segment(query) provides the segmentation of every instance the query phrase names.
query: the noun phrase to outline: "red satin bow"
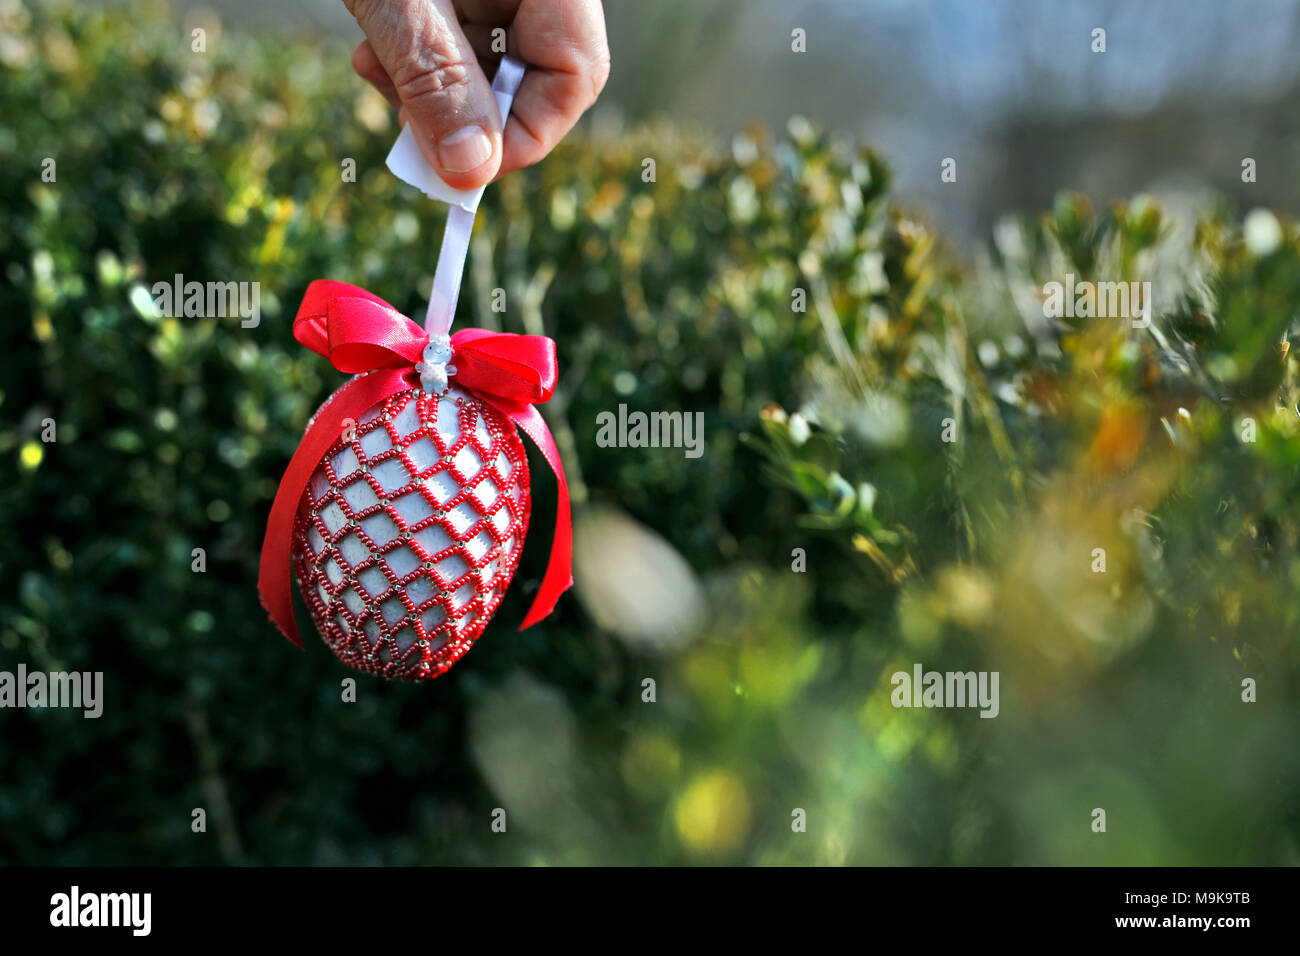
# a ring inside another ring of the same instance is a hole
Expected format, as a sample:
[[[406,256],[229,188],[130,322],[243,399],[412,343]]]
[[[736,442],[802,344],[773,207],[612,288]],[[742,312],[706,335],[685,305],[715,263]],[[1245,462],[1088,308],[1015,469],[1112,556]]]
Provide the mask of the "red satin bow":
[[[382,299],[358,287],[331,279],[311,282],[294,323],[293,334],[300,343],[329,359],[336,369],[348,373],[370,372],[349,382],[318,413],[291,460],[280,483],[267,524],[259,570],[259,596],[273,622],[289,640],[301,647],[292,609],[290,563],[292,529],[298,506],[310,476],[336,439],[347,419],[355,419],[395,392],[421,384],[413,366],[420,360],[429,335],[418,325]],[[496,408],[533,440],[557,477],[558,497],[554,542],[542,584],[520,629],[525,629],[548,615],[563,592],[572,585],[570,500],[562,462],[550,431],[535,405],[550,400],[558,377],[554,342],[546,337],[464,329],[451,337],[456,384]]]

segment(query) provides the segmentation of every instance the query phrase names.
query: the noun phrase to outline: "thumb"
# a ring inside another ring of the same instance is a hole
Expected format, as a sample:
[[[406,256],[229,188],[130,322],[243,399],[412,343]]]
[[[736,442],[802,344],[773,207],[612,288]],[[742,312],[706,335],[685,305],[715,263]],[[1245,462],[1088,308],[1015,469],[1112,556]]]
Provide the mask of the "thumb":
[[[393,84],[423,154],[447,184],[460,189],[473,189],[492,181],[499,167],[502,153],[500,117],[491,88],[453,12],[451,0],[343,0],[357,20]]]

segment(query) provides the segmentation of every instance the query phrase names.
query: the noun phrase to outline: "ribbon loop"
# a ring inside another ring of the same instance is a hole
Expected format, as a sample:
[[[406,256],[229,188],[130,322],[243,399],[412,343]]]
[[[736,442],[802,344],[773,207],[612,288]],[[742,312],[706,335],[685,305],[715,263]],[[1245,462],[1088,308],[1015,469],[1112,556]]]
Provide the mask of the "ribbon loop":
[[[325,357],[341,372],[366,373],[346,384],[318,414],[286,469],[273,503],[262,548],[258,591],[271,619],[288,639],[301,647],[292,611],[290,564],[292,530],[300,500],[312,473],[338,436],[345,420],[358,418],[378,402],[420,381],[414,370],[430,335],[383,299],[348,283],[320,279],[310,283],[292,329],[298,342]],[[572,585],[570,501],[563,466],[554,439],[535,405],[551,399],[557,380],[556,344],[547,337],[466,329],[451,337],[458,384],[501,412],[536,444],[556,476],[558,500],[554,541],[542,583],[520,629],[527,628],[548,615],[563,592]]]
[[[467,329],[452,335],[453,359],[457,370],[456,381],[464,387],[513,401],[534,404],[544,403],[552,397],[558,376],[555,342],[546,336],[494,333],[481,329]]]
[[[300,343],[329,359],[334,368],[346,373],[354,374],[379,368],[403,368],[417,363],[429,336],[419,326],[385,301],[357,287],[332,280],[318,280],[310,283],[294,323],[293,334]]]

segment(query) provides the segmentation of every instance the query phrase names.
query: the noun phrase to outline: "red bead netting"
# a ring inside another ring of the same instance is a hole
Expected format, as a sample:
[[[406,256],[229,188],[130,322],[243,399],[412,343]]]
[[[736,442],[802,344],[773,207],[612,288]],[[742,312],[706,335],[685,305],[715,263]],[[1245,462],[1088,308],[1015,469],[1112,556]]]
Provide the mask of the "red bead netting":
[[[360,417],[353,434],[342,435],[315,470],[300,504],[293,535],[293,563],[301,593],[325,642],[345,664],[363,672],[404,679],[436,678],[452,666],[483,632],[514,575],[526,534],[529,514],[529,476],[523,446],[513,425],[497,410],[453,384],[441,398],[416,387],[391,396]]]

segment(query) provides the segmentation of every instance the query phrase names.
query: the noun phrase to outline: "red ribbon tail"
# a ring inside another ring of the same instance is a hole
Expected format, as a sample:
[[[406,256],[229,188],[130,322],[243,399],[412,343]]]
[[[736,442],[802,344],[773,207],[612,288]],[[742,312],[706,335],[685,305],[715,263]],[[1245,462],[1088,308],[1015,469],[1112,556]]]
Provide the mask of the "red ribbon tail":
[[[540,412],[534,405],[504,400],[491,395],[480,395],[508,418],[533,441],[548,463],[557,481],[557,509],[554,536],[546,571],[536,596],[519,630],[524,630],[548,616],[561,596],[573,583],[571,568],[572,540],[571,508],[569,492],[562,461],[553,437]]]
[[[260,599],[270,618],[288,640],[301,648],[302,644],[293,615],[291,563],[292,535],[297,509],[312,473],[341,433],[344,422],[349,419],[355,420],[380,401],[409,386],[401,370],[385,369],[362,376],[346,384],[322,410],[306,433],[283,475],[271,508],[261,552],[258,586]]]

